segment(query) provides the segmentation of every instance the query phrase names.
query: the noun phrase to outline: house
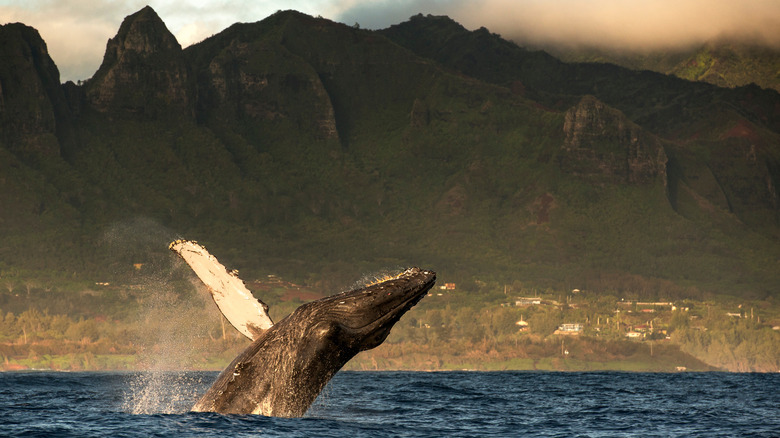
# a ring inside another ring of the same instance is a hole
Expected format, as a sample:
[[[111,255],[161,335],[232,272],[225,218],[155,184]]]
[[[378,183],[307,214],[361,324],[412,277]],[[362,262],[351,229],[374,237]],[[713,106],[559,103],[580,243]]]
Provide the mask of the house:
[[[652,326],[644,324],[642,325],[638,325],[634,326],[634,331],[642,333],[648,332],[652,332]]]
[[[541,298],[539,297],[518,297],[516,300],[515,305],[517,306],[521,306],[540,305],[541,303]]]
[[[552,334],[573,335],[578,335],[582,332],[583,328],[583,324],[577,323],[565,323],[560,325],[556,331]]]
[[[618,305],[641,308],[640,310],[652,308],[658,310],[674,310],[675,305],[671,302],[643,302],[625,301],[617,302],[617,306]]]

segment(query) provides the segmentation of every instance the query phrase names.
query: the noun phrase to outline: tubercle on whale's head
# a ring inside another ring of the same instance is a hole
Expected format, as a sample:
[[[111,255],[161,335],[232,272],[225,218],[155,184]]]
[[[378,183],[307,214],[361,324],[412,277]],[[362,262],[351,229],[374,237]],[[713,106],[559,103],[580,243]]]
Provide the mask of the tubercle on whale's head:
[[[363,287],[308,303],[300,307],[295,313],[306,312],[309,319],[326,322],[318,326],[318,337],[336,336],[342,345],[349,345],[360,351],[374,348],[382,343],[395,323],[410,309],[425,296],[435,283],[436,272],[415,267]]]
[[[385,273],[375,276],[361,285],[362,286],[356,289],[363,289],[381,283],[400,278],[406,275],[413,275],[420,268],[408,268],[395,273]]]

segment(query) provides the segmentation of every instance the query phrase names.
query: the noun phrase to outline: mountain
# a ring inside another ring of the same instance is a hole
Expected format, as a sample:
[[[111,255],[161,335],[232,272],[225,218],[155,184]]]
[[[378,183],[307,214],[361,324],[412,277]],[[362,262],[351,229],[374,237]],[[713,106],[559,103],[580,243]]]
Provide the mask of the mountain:
[[[777,92],[752,86],[729,89],[611,65],[564,63],[545,53],[521,48],[484,29],[469,31],[447,17],[419,16],[381,31],[364,30],[286,10],[255,23],[239,23],[184,50],[149,6],[124,19],[96,74],[83,84],[59,83],[59,74],[36,30],[17,23],[0,27],[0,49],[6,62],[0,67],[0,270],[4,277],[130,281],[135,267],[163,260],[168,240],[181,236],[201,241],[227,265],[241,269],[244,279],[271,273],[323,288],[343,288],[361,273],[414,264],[437,269],[440,278],[477,293],[503,283],[525,288],[588,289],[646,297],[777,296],[780,225],[777,187],[780,182],[780,101]]]
[[[180,45],[151,7],[147,6],[124,21],[116,36],[108,41],[103,61],[98,70],[85,86],[86,99],[90,107],[102,113],[116,113],[136,115],[151,119],[167,118],[176,115],[185,118],[192,118],[191,91],[188,86],[188,71]]]
[[[741,164],[734,155],[748,157],[758,174],[740,173],[742,177],[715,176],[718,186],[704,189],[732,199],[732,203],[742,203],[745,196],[755,197],[749,204],[760,203],[767,209],[765,220],[758,221],[769,225],[769,231],[776,226],[776,170],[780,109],[777,105],[778,94],[771,90],[762,90],[755,86],[727,89],[687,81],[646,71],[638,72],[607,64],[563,63],[542,52],[529,51],[506,41],[484,29],[470,32],[449,18],[417,15],[407,22],[393,26],[381,32],[400,44],[421,55],[431,57],[449,67],[485,81],[517,90],[549,108],[565,111],[580,96],[591,95],[620,111],[630,120],[669,142],[665,149],[668,155],[670,200],[675,206],[679,185],[703,178],[694,169],[703,164],[690,154],[707,155],[707,167],[725,169]],[[745,189],[750,184],[741,177],[754,181],[763,180],[767,189]],[[736,212],[732,206],[729,211],[748,221],[749,214]],[[424,38],[429,34],[437,35],[434,39]]]
[[[724,40],[715,40],[704,44],[684,49],[657,51],[621,52],[591,48],[569,48],[551,47],[547,49],[557,57],[568,62],[594,62],[615,64],[635,70],[648,70],[676,76],[683,79],[705,82],[723,87],[737,87],[755,84],[763,88],[780,91],[780,49],[743,42]]]

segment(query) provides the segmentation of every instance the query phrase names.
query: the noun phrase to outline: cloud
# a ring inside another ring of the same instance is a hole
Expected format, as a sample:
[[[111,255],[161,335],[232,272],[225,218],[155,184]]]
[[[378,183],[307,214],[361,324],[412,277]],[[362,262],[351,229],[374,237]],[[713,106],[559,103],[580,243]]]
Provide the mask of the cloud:
[[[576,0],[525,0],[521,2],[508,0],[490,0],[478,6],[471,1],[456,12],[464,25],[477,26],[483,25],[509,38],[525,42],[546,44],[585,45],[626,49],[658,49],[698,44],[724,36],[740,38],[780,47],[780,2],[773,0],[592,0],[588,1]]]
[[[348,24],[356,22],[367,28],[383,28],[417,14],[447,15],[470,29],[483,27],[521,44],[544,45],[592,46],[633,50],[673,48],[697,44],[724,36],[734,37],[780,48],[780,2],[776,0],[525,0],[429,0],[414,1],[366,0],[358,2],[334,2],[334,7],[345,6],[335,13],[339,20]]]

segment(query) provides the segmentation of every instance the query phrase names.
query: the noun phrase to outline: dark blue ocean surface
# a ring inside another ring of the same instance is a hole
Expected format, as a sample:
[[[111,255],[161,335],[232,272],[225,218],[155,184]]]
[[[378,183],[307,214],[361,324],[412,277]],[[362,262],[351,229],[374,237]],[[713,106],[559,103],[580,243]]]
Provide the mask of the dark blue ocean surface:
[[[741,436],[780,437],[780,374],[677,373],[673,374],[620,373],[474,372],[342,372],[337,374],[304,418],[288,419],[186,412],[196,399],[216,377],[216,373],[78,373],[28,372],[20,373],[0,373],[0,436],[110,436],[115,437],[162,436],[369,437],[577,436],[592,437],[623,436],[659,437],[676,436]]]

